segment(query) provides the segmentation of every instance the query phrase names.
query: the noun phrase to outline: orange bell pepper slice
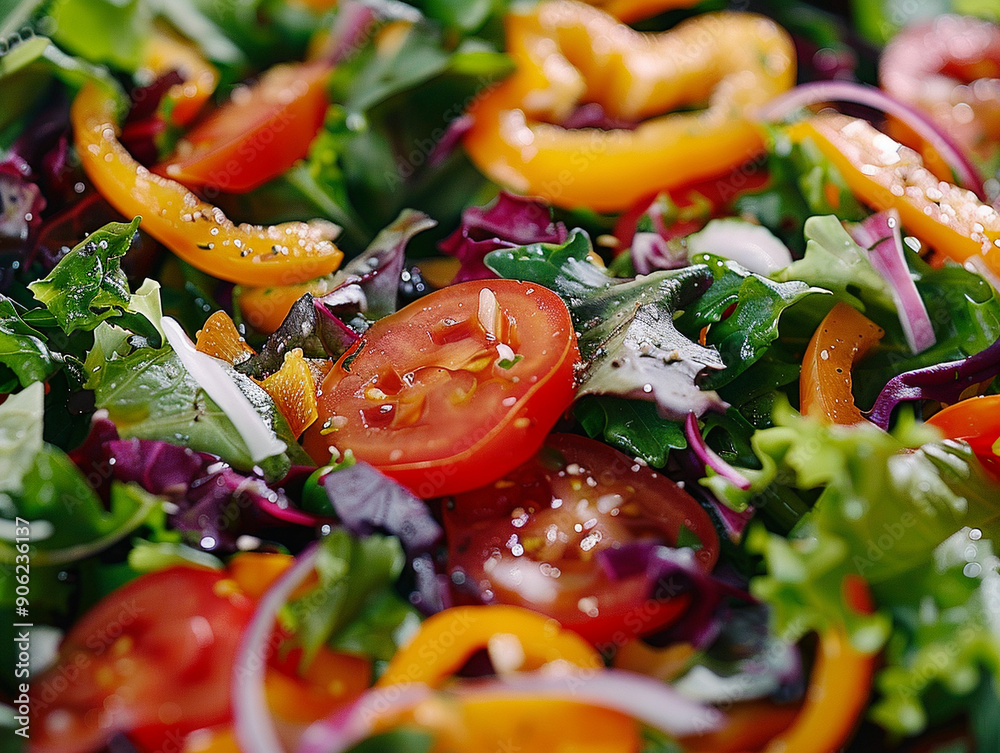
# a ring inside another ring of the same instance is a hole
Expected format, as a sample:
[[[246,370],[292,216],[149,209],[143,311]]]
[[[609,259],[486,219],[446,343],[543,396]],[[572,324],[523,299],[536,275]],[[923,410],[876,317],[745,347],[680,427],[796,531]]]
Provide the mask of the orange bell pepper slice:
[[[468,111],[474,122],[463,143],[474,163],[494,181],[561,206],[583,206],[599,211],[622,211],[643,197],[727,171],[751,159],[763,149],[763,138],[753,119],[757,107],[794,84],[795,56],[790,36],[772,21],[754,14],[726,12],[699,15],[662,34],[641,34],[594,7],[571,0],[545,0],[531,10],[509,13],[506,19],[507,46],[518,70],[498,86],[481,94]],[[559,125],[581,101],[598,103],[610,117],[643,121],[633,130],[567,129]],[[671,108],[699,104],[708,99],[707,110],[660,114]]]
[[[335,225],[326,221],[290,222],[272,226],[234,224],[216,207],[202,201],[180,184],[149,172],[132,157],[119,141],[115,101],[109,90],[89,82],[79,92],[72,105],[71,114],[76,150],[86,173],[101,195],[124,216],[143,216],[142,228],[174,253],[195,267],[220,279],[247,285],[286,284],[308,280],[331,272],[339,266],[344,254],[332,241],[336,233]]]
[[[610,15],[626,23],[630,23],[651,17],[669,10],[684,8],[690,8],[698,4],[702,0],[587,0],[588,4],[594,5]]]
[[[824,753],[840,749],[848,740],[867,704],[877,660],[877,655],[860,651],[852,645],[843,626],[829,626],[819,637],[819,643],[807,693],[802,709],[792,724],[764,748],[762,753]],[[860,613],[871,614],[875,606],[865,581],[859,576],[848,575],[842,583],[846,603]]]
[[[515,693],[479,695],[474,691],[457,697],[435,694],[409,711],[377,720],[375,727],[380,731],[407,724],[416,725],[433,733],[439,750],[495,751],[502,748],[527,753],[551,753],[558,751],[581,753],[636,753],[641,747],[636,723],[626,714],[564,699],[538,698]],[[452,607],[426,619],[412,641],[397,652],[376,685],[420,682],[438,688],[481,649],[491,647],[494,641],[518,641],[524,657],[523,669],[533,669],[556,660],[595,670],[604,667],[597,650],[574,632],[562,629],[557,621],[519,607],[503,605]]]
[[[318,418],[318,410],[315,375],[301,348],[295,348],[285,353],[281,367],[262,380],[255,380],[273,400],[277,408],[288,423],[292,435],[297,438]],[[202,352],[235,365],[254,355],[255,351],[246,343],[228,314],[223,311],[216,311],[206,321],[202,329],[197,332],[196,349]]]
[[[434,752],[459,751],[470,753],[497,753],[501,751],[516,751],[520,753],[640,753],[641,742],[635,721],[621,713],[568,700],[522,696],[500,697],[473,693],[456,697],[437,693],[405,712],[386,715],[374,721],[375,732],[383,732],[401,726],[420,729],[431,733],[435,742]]]
[[[536,668],[546,663],[559,660],[582,667],[595,669],[604,666],[601,658],[592,645],[574,632],[563,630],[557,621],[521,607],[502,605],[451,607],[428,618],[410,643],[398,650],[377,683],[381,686],[404,683],[421,682],[436,688],[461,668],[478,650],[489,647],[492,641],[513,638],[519,642],[525,658],[523,669]]]
[[[789,126],[788,133],[793,140],[811,139],[838,170],[851,190],[860,200],[879,211],[893,207],[898,210],[903,226],[915,237],[956,262],[972,265],[974,270],[986,274],[994,281],[1000,278],[1000,212],[979,200],[972,192],[939,179],[924,166],[919,154],[882,133],[865,121],[838,114],[822,114]]]
[[[852,367],[876,345],[884,334],[884,330],[848,304],[839,301],[822,321],[810,341],[804,356],[800,378],[800,410],[803,415],[818,416],[832,423],[847,425],[859,423],[865,420],[854,401],[853,392]]]
[[[167,91],[165,98],[170,103],[168,121],[173,124],[181,126],[191,122],[214,92],[219,81],[219,72],[197,52],[192,45],[163,30],[156,29],[150,39],[145,50],[144,66],[157,76],[176,70],[184,80]]]

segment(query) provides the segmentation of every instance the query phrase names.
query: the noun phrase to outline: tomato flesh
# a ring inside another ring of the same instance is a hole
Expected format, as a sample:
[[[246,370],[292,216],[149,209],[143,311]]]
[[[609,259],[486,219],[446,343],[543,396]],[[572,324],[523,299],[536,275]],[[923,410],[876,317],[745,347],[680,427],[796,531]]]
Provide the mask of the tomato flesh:
[[[574,365],[580,360],[575,334],[567,308],[558,296],[544,287],[510,280],[466,282],[437,291],[379,321],[332,368],[319,387],[318,419],[303,435],[303,447],[320,464],[350,449],[358,460],[364,460],[425,498],[465,491],[495,479],[531,457],[574,396]]]
[[[595,557],[600,550],[648,538],[675,546],[684,526],[702,543],[695,560],[708,572],[718,558],[718,538],[709,516],[697,502],[673,482],[600,442],[575,435],[553,434],[535,457],[493,484],[453,497],[445,506],[444,521],[449,543],[449,566],[458,599],[473,597],[481,602],[513,604],[542,612],[595,643],[651,633],[679,619],[691,600],[686,593],[650,599],[650,584],[644,574],[613,580]]]
[[[222,723],[230,718],[230,678],[242,630],[252,617],[253,603],[224,573],[201,568],[179,566],[142,576],[107,596],[74,625],[61,646],[59,663],[32,681],[32,753],[87,753],[101,749],[114,734],[124,732],[151,749],[194,730]]]
[[[174,155],[154,170],[193,189],[203,187],[230,193],[246,192],[285,172],[298,160],[306,156],[310,144],[321,127],[328,104],[325,82],[330,69],[325,63],[279,65],[268,71],[255,86],[239,88],[233,98],[192,129],[180,143]]]
[[[937,427],[943,432],[946,438],[967,442],[983,466],[995,480],[1000,481],[1000,395],[990,395],[967,399],[949,406],[930,417],[926,422]]]

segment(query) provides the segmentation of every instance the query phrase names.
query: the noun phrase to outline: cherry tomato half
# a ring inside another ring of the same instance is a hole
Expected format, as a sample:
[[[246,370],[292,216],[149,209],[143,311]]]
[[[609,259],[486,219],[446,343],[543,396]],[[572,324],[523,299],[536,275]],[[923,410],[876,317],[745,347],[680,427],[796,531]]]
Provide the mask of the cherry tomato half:
[[[472,594],[481,601],[518,605],[543,613],[595,643],[651,633],[677,620],[691,601],[687,593],[653,599],[645,573],[612,581],[595,556],[600,550],[641,539],[653,539],[675,546],[683,526],[702,542],[695,559],[707,572],[715,565],[719,550],[718,537],[709,516],[698,503],[672,481],[600,442],[575,435],[553,434],[535,457],[493,484],[454,497],[445,504],[444,521],[449,543],[449,564],[458,599]]]
[[[964,441],[968,443],[979,460],[994,479],[1000,481],[1000,395],[990,395],[965,399],[947,407],[930,417],[926,422],[942,430],[946,438]]]
[[[193,128],[179,144],[173,157],[155,168],[156,172],[192,188],[207,187],[229,193],[246,192],[285,172],[298,160],[306,156],[310,144],[320,128],[328,105],[325,84],[330,68],[321,63],[279,65],[267,71],[255,85],[238,89],[229,101]]]
[[[101,600],[74,625],[61,646],[59,663],[31,681],[32,753],[88,753],[101,749],[114,734],[124,731],[152,750],[162,749],[156,745],[198,729],[222,723],[230,718],[230,679],[240,637],[253,612],[253,603],[226,574],[203,568],[178,566],[139,577]]]
[[[319,387],[318,419],[303,435],[304,448],[319,463],[327,462],[333,450],[352,452],[425,498],[469,490],[497,478],[531,457],[574,395],[574,365],[580,360],[575,334],[567,308],[558,295],[539,285],[506,280],[464,282],[435,292],[372,325],[363,338],[334,365]]]

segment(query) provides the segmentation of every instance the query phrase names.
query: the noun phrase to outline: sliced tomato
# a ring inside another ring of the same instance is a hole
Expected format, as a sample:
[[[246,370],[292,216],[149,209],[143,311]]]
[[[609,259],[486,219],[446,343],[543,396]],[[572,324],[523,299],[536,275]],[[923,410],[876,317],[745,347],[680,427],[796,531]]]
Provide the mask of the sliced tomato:
[[[190,187],[233,193],[246,192],[285,172],[298,160],[306,156],[310,144],[321,127],[328,104],[325,85],[331,67],[327,63],[280,64],[271,69],[254,85],[237,89],[229,101],[192,129],[178,145],[174,154],[153,171]]]
[[[253,603],[225,573],[202,568],[178,566],[140,577],[102,599],[70,631],[62,644],[58,664],[31,681],[32,753],[89,753],[103,748],[114,734],[124,732],[138,741],[144,749],[159,750],[191,731],[224,723],[230,718],[230,680],[240,634],[252,616]]]
[[[964,441],[968,443],[984,467],[995,479],[1000,480],[1000,394],[967,399],[946,407],[928,419],[927,423],[937,427],[943,432],[946,438]]]
[[[622,640],[656,631],[679,618],[691,601],[688,593],[650,595],[650,584],[645,574],[613,580],[595,557],[600,550],[647,538],[675,546],[684,527],[702,543],[695,558],[707,572],[715,565],[719,550],[718,538],[709,516],[698,503],[672,481],[600,442],[575,435],[553,434],[536,456],[495,483],[454,497],[445,505],[444,520],[449,546],[449,566],[458,598],[472,594],[477,600],[524,606],[556,619],[564,626],[597,643]]]
[[[379,321],[332,368],[319,387],[318,419],[303,435],[304,448],[319,464],[348,449],[425,498],[466,491],[501,476],[532,456],[564,410],[570,405],[574,392],[574,367],[580,358],[568,308],[556,294],[539,285],[506,280],[466,282],[437,291]]]

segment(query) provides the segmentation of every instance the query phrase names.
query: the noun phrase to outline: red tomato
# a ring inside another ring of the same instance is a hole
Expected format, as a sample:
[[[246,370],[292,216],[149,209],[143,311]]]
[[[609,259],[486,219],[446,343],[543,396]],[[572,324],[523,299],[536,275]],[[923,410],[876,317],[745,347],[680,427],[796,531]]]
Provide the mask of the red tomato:
[[[574,396],[574,367],[580,358],[568,309],[557,295],[540,285],[507,280],[463,282],[435,292],[374,324],[360,341],[333,366],[319,388],[318,419],[303,435],[303,446],[318,463],[327,463],[333,450],[348,451],[427,498],[469,490],[501,476],[532,456]]]
[[[140,577],[102,599],[70,630],[61,647],[59,663],[31,682],[31,753],[87,753],[101,749],[114,734],[124,731],[151,750],[167,749],[160,745],[179,740],[190,731],[226,722],[230,716],[230,680],[240,635],[252,616],[253,604],[224,573],[195,567],[179,566]]]
[[[238,88],[232,98],[189,132],[169,159],[153,171],[193,188],[205,188],[232,193],[246,192],[285,172],[298,160],[306,156],[310,144],[321,127],[328,104],[325,83],[330,67],[324,63],[278,65],[266,72],[255,85]]]
[[[649,598],[649,584],[644,574],[613,581],[594,558],[600,550],[640,539],[654,539],[674,546],[684,525],[702,542],[696,560],[707,572],[714,566],[720,549],[712,521],[698,502],[667,478],[597,441],[574,435],[553,434],[534,458],[493,484],[454,497],[445,505],[444,520],[449,546],[449,565],[458,598],[470,592],[482,601],[516,605],[542,612],[596,643],[652,633],[679,618],[691,599],[685,594],[654,600]]]
[[[966,399],[947,407],[930,417],[927,422],[941,430],[947,438],[964,441],[968,443],[979,460],[994,479],[1000,480],[1000,399],[1000,394]]]

